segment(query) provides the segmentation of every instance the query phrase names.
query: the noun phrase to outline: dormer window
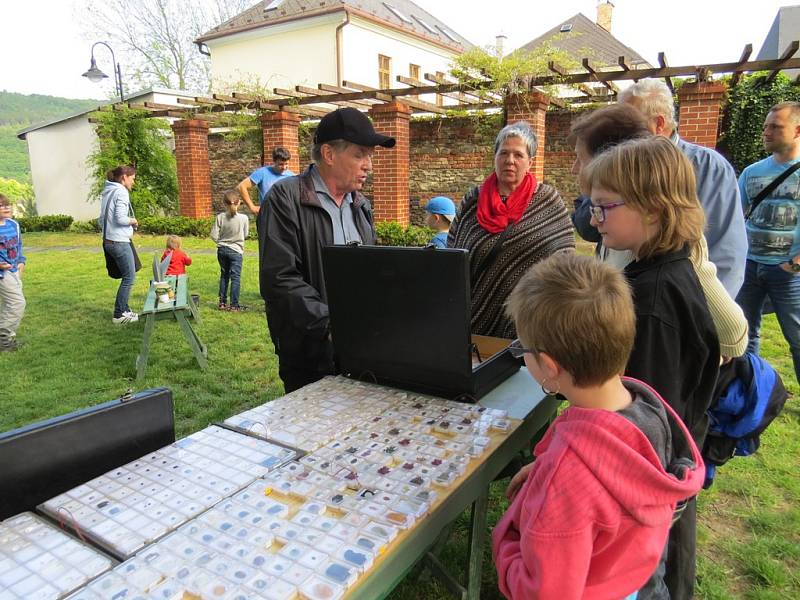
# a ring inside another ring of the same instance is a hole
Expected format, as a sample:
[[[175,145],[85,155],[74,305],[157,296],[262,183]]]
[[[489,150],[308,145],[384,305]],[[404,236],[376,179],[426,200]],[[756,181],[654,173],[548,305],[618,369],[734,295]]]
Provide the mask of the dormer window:
[[[264,9],[264,12],[275,10],[285,1],[283,0],[271,0]]]
[[[564,33],[571,32],[573,25],[572,23],[566,23],[561,26],[560,31],[560,32]]]
[[[404,22],[410,24],[414,22],[410,19],[396,8],[396,7],[388,3],[384,2],[383,5],[395,15],[399,19]]]
[[[435,35],[438,35],[438,32],[426,22],[417,16],[413,15],[414,19],[421,25],[429,32]]]
[[[454,35],[453,33],[452,33],[448,30],[438,25],[437,24],[437,28],[448,38],[452,41],[458,43],[458,41]]]

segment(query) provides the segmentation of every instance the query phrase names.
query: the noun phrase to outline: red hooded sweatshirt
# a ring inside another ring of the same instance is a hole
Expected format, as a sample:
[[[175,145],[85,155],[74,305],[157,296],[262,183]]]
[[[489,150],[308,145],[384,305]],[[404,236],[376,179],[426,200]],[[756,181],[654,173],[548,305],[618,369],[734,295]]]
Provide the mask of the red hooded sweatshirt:
[[[570,407],[557,418],[535,449],[535,464],[507,512],[492,532],[493,552],[502,593],[511,600],[557,599],[599,599],[618,600],[640,589],[656,569],[664,548],[676,503],[695,495],[702,486],[705,471],[700,454],[686,428],[671,408],[646,384],[630,378],[623,378],[624,385],[634,394],[635,401],[658,402],[665,406],[672,433],[672,446],[694,464],[680,480],[666,472],[650,441],[638,427],[619,413],[604,410]]]

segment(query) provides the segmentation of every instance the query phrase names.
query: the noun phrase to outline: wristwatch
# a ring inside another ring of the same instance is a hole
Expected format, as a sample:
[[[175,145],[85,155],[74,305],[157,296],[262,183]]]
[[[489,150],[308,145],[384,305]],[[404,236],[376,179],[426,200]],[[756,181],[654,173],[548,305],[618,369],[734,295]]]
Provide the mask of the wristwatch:
[[[792,261],[788,261],[786,264],[788,265],[789,269],[792,273],[800,273],[800,264],[796,263]]]

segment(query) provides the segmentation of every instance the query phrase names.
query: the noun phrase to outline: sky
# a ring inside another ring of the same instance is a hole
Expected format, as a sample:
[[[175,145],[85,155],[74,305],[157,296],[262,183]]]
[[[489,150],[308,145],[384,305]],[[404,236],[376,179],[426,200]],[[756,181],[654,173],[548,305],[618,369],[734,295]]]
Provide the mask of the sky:
[[[664,51],[670,65],[677,66],[737,61],[746,43],[752,43],[755,58],[781,5],[790,5],[792,0],[614,0],[612,32],[618,39],[638,52],[652,64],[657,64],[657,53]],[[98,40],[81,33],[74,16],[86,7],[80,0],[0,0],[0,90],[28,94],[36,93],[75,98],[107,98],[112,84],[93,84],[80,75],[89,68],[91,42]],[[418,4],[476,45],[494,45],[495,36],[502,32],[507,37],[506,50],[519,47],[579,12],[595,20],[597,0],[414,0]],[[103,47],[97,47],[98,68],[111,75],[111,57]]]

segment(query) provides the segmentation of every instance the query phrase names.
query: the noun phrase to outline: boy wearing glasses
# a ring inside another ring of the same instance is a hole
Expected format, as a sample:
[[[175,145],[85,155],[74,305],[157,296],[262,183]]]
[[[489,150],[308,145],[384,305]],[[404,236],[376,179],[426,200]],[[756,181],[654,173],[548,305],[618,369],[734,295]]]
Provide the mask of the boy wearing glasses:
[[[534,451],[537,460],[514,476],[507,493],[513,502],[493,532],[493,552],[502,593],[509,599],[563,598],[632,598],[658,568],[677,506],[700,489],[705,474],[700,454],[686,427],[658,393],[641,381],[620,376],[629,359],[635,338],[636,318],[630,289],[619,270],[590,257],[561,252],[533,266],[512,292],[506,305],[520,338],[512,347],[512,353],[523,357],[528,370],[546,392],[563,394],[570,406],[557,418]]]

